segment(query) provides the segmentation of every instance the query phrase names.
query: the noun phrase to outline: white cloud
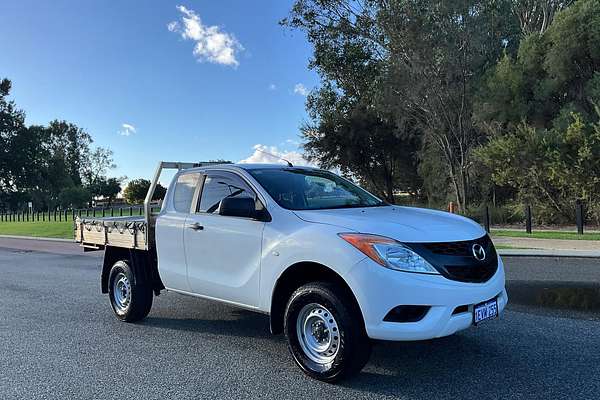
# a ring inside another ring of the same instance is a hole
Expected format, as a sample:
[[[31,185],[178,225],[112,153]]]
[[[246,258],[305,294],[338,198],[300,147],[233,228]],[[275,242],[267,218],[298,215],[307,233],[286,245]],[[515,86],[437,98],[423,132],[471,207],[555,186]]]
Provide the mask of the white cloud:
[[[270,83],[272,84],[269,84],[268,89],[272,91],[276,90],[277,88],[277,87],[274,83]]]
[[[172,21],[167,25],[167,29],[172,32],[179,33],[184,40],[191,40],[195,42],[193,53],[199,62],[207,62],[236,67],[240,64],[236,57],[236,53],[243,50],[242,46],[237,40],[233,34],[221,31],[220,26],[207,26],[203,24],[199,16],[192,10],[180,5],[176,7],[182,14],[180,22]]]
[[[276,163],[285,164],[284,159],[290,162],[295,166],[316,166],[316,165],[307,160],[299,151],[295,150],[288,151],[286,150],[281,150],[275,146],[269,146],[261,144],[257,144],[253,147],[254,153],[247,158],[238,162],[241,163],[267,163],[271,164]]]
[[[136,133],[136,128],[132,125],[127,123],[123,123],[121,126],[121,129],[118,133],[123,136],[129,136],[132,134]]]
[[[293,89],[294,94],[297,94],[302,96],[306,96],[309,94],[309,90],[301,83],[297,83],[294,87],[294,91]]]

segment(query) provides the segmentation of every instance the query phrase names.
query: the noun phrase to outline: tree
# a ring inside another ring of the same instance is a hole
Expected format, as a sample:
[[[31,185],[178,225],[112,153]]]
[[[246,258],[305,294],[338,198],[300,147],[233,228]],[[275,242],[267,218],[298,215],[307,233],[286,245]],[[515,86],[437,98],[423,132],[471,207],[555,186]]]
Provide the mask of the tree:
[[[106,199],[109,206],[121,191],[121,183],[124,178],[108,178],[101,176],[96,178],[92,184],[86,185],[86,188],[90,194],[92,198],[96,198],[100,197]]]
[[[504,133],[512,130],[524,120],[536,128],[558,128],[564,130],[570,123],[572,112],[576,112],[586,121],[594,122],[597,118],[595,109],[600,103],[600,53],[597,45],[600,41],[600,2],[592,0],[580,0],[556,15],[552,23],[543,34],[532,34],[521,42],[516,60],[506,54],[501,61],[488,72],[478,95],[475,114],[479,125],[486,125],[497,133]]]
[[[92,189],[98,188],[109,197],[114,197],[115,182],[107,180],[105,176],[108,170],[113,167],[111,150],[100,148],[90,151],[92,139],[86,131],[69,122],[56,120],[51,122],[48,126],[35,125],[25,126],[25,113],[17,108],[14,102],[8,100],[12,83],[4,78],[0,83],[0,208],[15,210],[24,207],[27,201],[32,201],[36,209],[55,207],[77,191],[77,196],[83,196],[84,191],[75,188],[80,188],[84,185]]]
[[[392,192],[396,184],[409,181],[421,185],[416,175],[419,146],[436,146],[454,191],[459,208],[463,211],[469,200],[470,175],[473,164],[472,151],[486,139],[481,130],[472,122],[473,100],[477,85],[487,68],[498,60],[504,50],[514,52],[520,35],[518,23],[512,16],[511,1],[493,1],[385,0],[357,1],[345,0],[297,0],[285,24],[305,31],[315,51],[310,64],[321,76],[322,88],[312,94],[307,104],[313,122],[303,129],[310,155],[322,162],[329,161],[341,168],[356,169],[356,164],[368,169],[369,174],[361,172],[361,178],[373,181],[373,176],[380,176],[387,182],[386,193]],[[372,126],[367,131],[377,132],[377,137],[368,133],[361,142],[344,133],[343,127],[353,128],[357,114],[365,117]],[[339,153],[354,154],[362,151],[365,156],[357,163],[348,163]],[[399,159],[411,161],[401,166],[395,162]],[[384,140],[380,140],[383,133],[389,136]],[[306,133],[317,133],[311,137]]]
[[[130,181],[127,185],[123,192],[123,195],[128,204],[139,204],[144,201],[150,187],[151,183],[149,180],[140,178],[141,179],[135,179]],[[166,189],[159,183],[156,187],[153,198],[153,200],[163,199],[166,193]]]
[[[512,0],[513,6],[513,11],[519,22],[522,34],[526,36],[536,33],[540,34],[544,33],[552,21],[556,13],[572,4],[574,0]]]
[[[49,142],[47,146],[50,153],[53,157],[62,159],[67,174],[75,185],[82,185],[82,180],[81,171],[90,152],[90,146],[92,142],[91,136],[84,130],[71,123],[64,121],[54,120],[48,125]]]
[[[512,43],[517,33],[516,25],[510,23],[510,10],[508,2],[466,1],[441,2],[437,0],[391,0],[384,2],[378,16],[390,54],[382,97],[384,106],[399,120],[409,119],[422,130],[430,143],[438,147],[450,181],[454,190],[456,202],[460,211],[464,211],[469,201],[470,176],[474,165],[472,151],[484,141],[485,137],[473,122],[473,99],[479,81],[488,67],[498,59],[503,50],[503,43]]]
[[[370,1],[351,4],[345,1],[333,1],[300,0],[295,3],[289,18],[282,21],[284,25],[305,31],[309,41],[314,47],[314,54],[308,65],[321,76],[321,87],[308,96],[307,107],[311,120],[303,125],[301,129],[308,157],[326,168],[338,168],[345,174],[357,179],[389,202],[394,202],[394,192],[397,187],[416,195],[421,182],[417,173],[417,152],[420,143],[419,134],[409,122],[392,120],[389,114],[376,107],[378,93],[381,88],[378,79],[384,66],[386,49],[377,39],[379,35],[376,20],[377,6]]]
[[[374,112],[359,104],[349,108],[347,112],[340,112],[337,108],[344,101],[334,101],[326,105],[321,101],[325,98],[336,98],[334,93],[325,94],[325,88],[314,98],[309,99],[310,109],[320,116],[317,123],[306,124],[302,129],[306,142],[305,147],[308,156],[326,168],[340,168],[344,174],[358,179],[365,186],[391,203],[395,203],[394,190],[399,187],[412,194],[417,194],[420,183],[416,168],[417,163],[416,152],[419,147],[419,138],[415,135],[411,136],[411,128],[400,128],[384,121]]]
[[[13,101],[7,99],[10,93],[11,87],[11,82],[7,79],[0,80],[0,207],[7,208],[14,208],[13,196],[17,190],[15,179],[15,170],[21,170],[25,167],[21,162],[16,163],[14,159],[15,151],[15,139],[22,133],[25,128],[25,115],[23,111],[18,109]]]
[[[574,213],[574,204],[576,199],[584,201],[588,206],[588,214],[598,223],[600,219],[600,123],[586,124],[578,114],[572,114],[570,123],[565,130],[557,129],[538,129],[524,123],[520,125],[511,133],[493,138],[488,144],[476,151],[484,164],[492,170],[492,179],[496,184],[513,188],[517,190],[519,204],[535,204],[537,216],[541,222],[554,223],[572,220]]]
[[[113,159],[113,151],[107,148],[97,147],[92,151],[88,151],[86,157],[82,161],[80,170],[83,182],[87,185],[93,185],[100,180],[106,180],[105,177],[109,170],[116,168]]]
[[[78,208],[85,207],[89,201],[91,197],[91,195],[88,190],[82,187],[78,186],[72,186],[64,189],[59,193],[58,198],[58,202],[60,206],[66,209],[69,208]]]

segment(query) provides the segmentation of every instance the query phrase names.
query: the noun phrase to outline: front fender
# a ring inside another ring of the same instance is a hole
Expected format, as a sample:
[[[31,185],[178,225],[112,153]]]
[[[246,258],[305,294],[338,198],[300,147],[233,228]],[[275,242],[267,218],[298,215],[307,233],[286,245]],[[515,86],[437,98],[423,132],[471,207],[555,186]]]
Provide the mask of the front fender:
[[[311,263],[320,264],[330,269],[343,278],[353,266],[366,257],[338,236],[338,233],[348,230],[336,226],[300,221],[288,226],[268,224],[265,228],[263,236],[263,247],[261,265],[260,294],[259,307],[262,311],[270,312],[273,290],[278,279],[290,266],[300,263]]]

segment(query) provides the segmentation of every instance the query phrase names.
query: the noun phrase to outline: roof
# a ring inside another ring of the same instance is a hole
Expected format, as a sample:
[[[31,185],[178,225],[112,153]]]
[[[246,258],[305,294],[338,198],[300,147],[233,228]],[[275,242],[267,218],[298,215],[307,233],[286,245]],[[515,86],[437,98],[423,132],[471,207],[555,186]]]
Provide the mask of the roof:
[[[191,172],[207,170],[243,170],[248,171],[262,169],[270,169],[274,170],[279,169],[281,170],[293,168],[294,169],[318,170],[318,168],[311,167],[305,166],[296,166],[290,167],[284,164],[274,164],[258,163],[252,164],[248,163],[240,164],[224,163],[222,164],[217,164],[207,165],[185,169],[181,170],[181,172]]]
[[[273,164],[257,163],[251,164],[253,163],[246,163],[242,164],[233,164],[238,167],[246,170],[263,169],[283,169],[290,168],[288,165],[284,164]],[[293,168],[311,169],[315,169],[316,168],[304,166],[293,166]]]

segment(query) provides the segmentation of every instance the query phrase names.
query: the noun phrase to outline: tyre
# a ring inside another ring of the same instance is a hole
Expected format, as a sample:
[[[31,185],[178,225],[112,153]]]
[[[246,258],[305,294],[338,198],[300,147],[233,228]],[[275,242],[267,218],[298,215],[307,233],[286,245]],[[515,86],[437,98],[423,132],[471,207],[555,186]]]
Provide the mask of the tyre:
[[[117,261],[111,269],[109,276],[109,286],[108,284],[110,302],[113,310],[117,318],[122,321],[129,322],[136,322],[146,317],[151,309],[153,298],[153,292],[151,287],[139,279],[134,279],[134,273],[127,261]]]
[[[337,286],[327,282],[317,282],[304,285],[295,291],[289,299],[284,316],[284,331],[287,338],[289,349],[295,361],[306,374],[313,378],[323,381],[332,383],[357,373],[362,369],[369,359],[371,348],[371,344],[365,330],[362,316],[354,300]]]

